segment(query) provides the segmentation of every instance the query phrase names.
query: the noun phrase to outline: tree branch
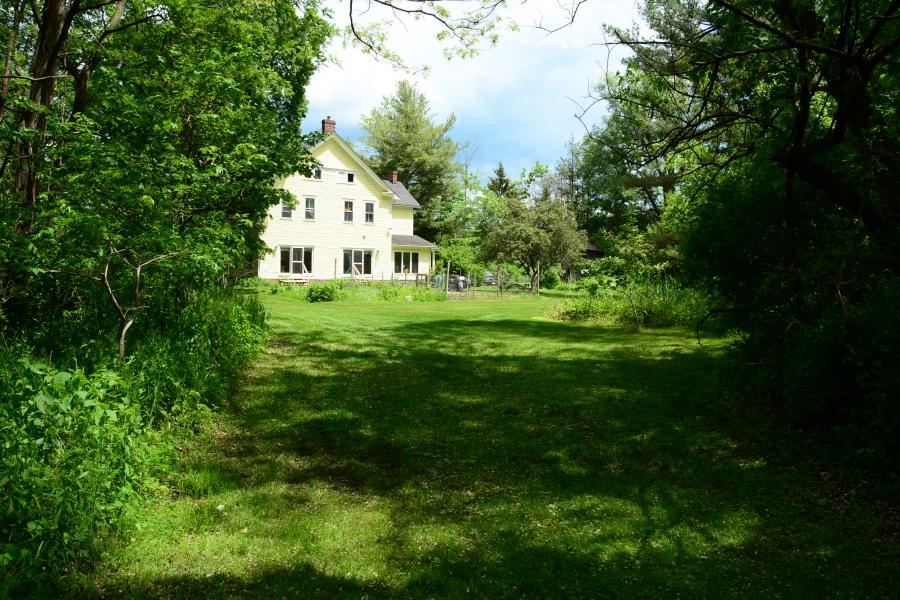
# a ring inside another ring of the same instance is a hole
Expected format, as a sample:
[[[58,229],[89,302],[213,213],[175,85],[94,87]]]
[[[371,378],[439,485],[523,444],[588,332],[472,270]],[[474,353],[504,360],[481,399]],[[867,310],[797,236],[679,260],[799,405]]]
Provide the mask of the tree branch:
[[[713,3],[721,6],[746,20],[757,27],[769,32],[787,42],[790,46],[798,48],[804,48],[832,56],[841,60],[841,61],[850,63],[854,62],[854,57],[840,50],[828,46],[824,46],[799,39],[782,30],[775,26],[765,19],[757,17],[727,0],[712,0]]]

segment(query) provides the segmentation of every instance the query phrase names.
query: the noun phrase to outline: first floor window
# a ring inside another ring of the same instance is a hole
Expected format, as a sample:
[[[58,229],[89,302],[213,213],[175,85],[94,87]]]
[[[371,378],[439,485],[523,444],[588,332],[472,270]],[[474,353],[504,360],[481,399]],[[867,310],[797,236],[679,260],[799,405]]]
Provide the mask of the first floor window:
[[[315,220],[315,198],[311,197],[305,197],[305,219],[311,220]]]
[[[372,274],[372,258],[373,254],[372,250],[352,249],[345,249],[343,255],[343,271],[344,275],[360,276]]]
[[[418,273],[419,265],[419,252],[397,251],[394,258],[394,272],[399,274],[402,273]]]
[[[280,247],[280,270],[281,274],[297,275],[308,275],[312,273],[312,247]]]
[[[344,200],[344,222],[353,222],[353,201],[349,200]]]
[[[368,201],[365,205],[365,223],[374,223],[374,203]]]

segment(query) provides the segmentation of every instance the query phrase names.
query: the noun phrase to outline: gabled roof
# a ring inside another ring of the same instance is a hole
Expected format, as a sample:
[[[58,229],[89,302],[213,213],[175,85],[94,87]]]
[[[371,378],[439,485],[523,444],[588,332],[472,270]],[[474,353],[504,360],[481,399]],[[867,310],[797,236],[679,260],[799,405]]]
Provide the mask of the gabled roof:
[[[355,160],[364,172],[380,183],[386,192],[393,193],[395,197],[392,204],[399,206],[406,206],[414,208],[421,208],[421,206],[400,181],[395,184],[380,178],[368,165],[365,161],[342,137],[335,132],[327,134],[325,138],[317,144],[307,149],[312,153],[319,148],[332,139]]]
[[[422,208],[419,203],[410,193],[405,187],[402,182],[393,183],[388,180],[383,180],[386,185],[396,194],[397,198],[393,201],[393,205],[400,206],[405,206],[415,208]]]
[[[424,247],[435,249],[439,248],[435,244],[415,235],[392,235],[392,246]]]
[[[328,133],[324,139],[317,144],[309,148],[309,152],[313,153],[318,149],[326,144],[330,140],[334,139],[342,149],[346,151],[357,163],[361,168],[365,172],[381,185],[385,192],[397,194],[388,185],[386,181],[382,180],[368,165],[351,146],[336,133]]]

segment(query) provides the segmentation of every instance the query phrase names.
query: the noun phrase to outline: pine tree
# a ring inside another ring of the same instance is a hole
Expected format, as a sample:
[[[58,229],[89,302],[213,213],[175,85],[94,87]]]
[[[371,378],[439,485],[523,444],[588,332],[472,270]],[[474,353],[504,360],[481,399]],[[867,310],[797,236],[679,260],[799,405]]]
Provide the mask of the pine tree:
[[[363,141],[369,149],[368,158],[374,170],[382,176],[391,171],[396,171],[399,178],[423,207],[416,220],[416,233],[429,237],[439,232],[438,218],[441,213],[441,206],[453,193],[455,177],[459,171],[455,158],[461,147],[447,135],[457,119],[452,113],[443,123],[436,124],[427,98],[407,81],[400,81],[394,95],[383,99],[381,104],[363,119],[363,128],[366,133]]]
[[[498,196],[505,197],[509,194],[512,187],[512,183],[506,175],[502,160],[498,165],[494,172],[494,175],[489,179],[487,188]]]

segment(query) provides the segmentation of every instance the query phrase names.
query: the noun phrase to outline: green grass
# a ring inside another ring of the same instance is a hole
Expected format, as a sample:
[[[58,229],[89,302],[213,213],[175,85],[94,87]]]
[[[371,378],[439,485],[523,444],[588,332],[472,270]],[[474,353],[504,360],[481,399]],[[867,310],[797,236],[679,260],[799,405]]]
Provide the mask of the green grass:
[[[859,483],[841,482],[794,458],[800,450],[788,444],[772,450],[772,430],[738,412],[724,399],[723,342],[710,340],[701,348],[685,330],[646,330],[636,333],[612,327],[555,322],[545,318],[558,297],[421,304],[312,304],[269,294],[273,343],[247,378],[240,394],[219,414],[215,431],[184,454],[184,472],[173,476],[176,493],[140,514],[129,543],[113,548],[89,578],[84,596],[185,598],[482,597],[744,597],[891,596],[899,589],[897,533]]]

